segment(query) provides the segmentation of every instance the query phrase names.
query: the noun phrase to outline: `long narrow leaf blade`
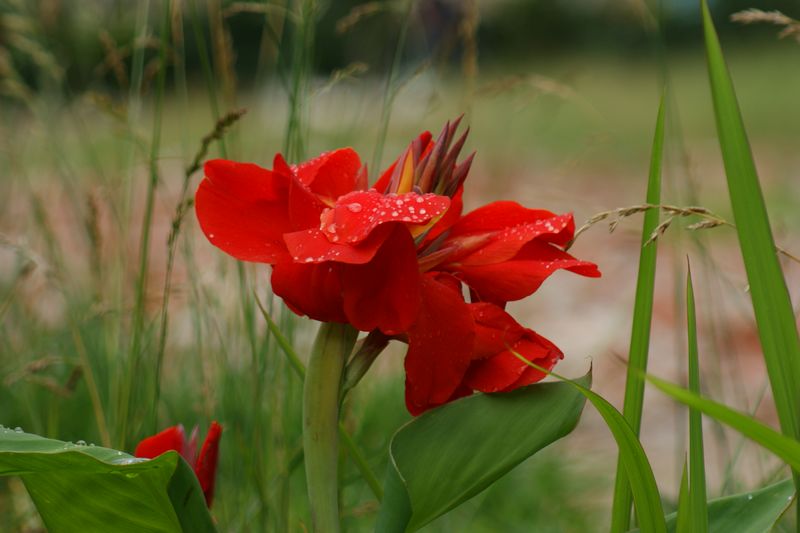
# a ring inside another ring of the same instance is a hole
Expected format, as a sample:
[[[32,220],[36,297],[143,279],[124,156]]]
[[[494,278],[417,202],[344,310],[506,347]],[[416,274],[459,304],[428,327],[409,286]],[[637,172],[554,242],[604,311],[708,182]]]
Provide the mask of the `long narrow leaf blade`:
[[[600,413],[614,437],[620,450],[620,460],[624,468],[630,487],[638,521],[642,530],[654,533],[666,533],[666,527],[663,509],[652,469],[642,446],[633,430],[623,416],[609,402],[599,395],[575,382],[569,381],[579,389]]]
[[[512,351],[515,356],[529,366],[567,383],[574,387],[592,403],[606,423],[616,442],[620,452],[620,458],[630,484],[634,506],[639,523],[643,531],[655,533],[666,533],[666,525],[659,493],[652,469],[639,439],[621,413],[602,397],[577,381],[571,380],[530,362],[521,355]]]
[[[784,434],[800,439],[800,421],[797,414],[800,409],[800,340],[791,303],[782,271],[777,256],[763,196],[738,104],[706,1],[702,0],[703,19],[709,75],[718,133],[727,179],[731,203],[746,271],[760,339],[780,422]]]
[[[623,411],[625,418],[637,436],[639,433],[643,408],[644,382],[642,375],[646,372],[649,347],[656,265],[657,242],[646,244],[659,222],[659,210],[651,209],[644,214],[636,294],[635,299]],[[647,203],[656,205],[660,203],[662,156],[663,157],[665,110],[665,94],[660,103],[653,142],[646,199]],[[631,489],[620,457],[618,461],[616,477],[611,529],[612,533],[627,531],[630,526],[630,512],[632,501]]]
[[[691,533],[691,527],[690,514],[691,514],[688,483],[688,459],[685,459],[683,467],[681,481],[679,490],[678,507],[675,516],[675,533]],[[666,525],[669,527],[669,523]]]
[[[784,461],[796,471],[800,471],[800,441],[788,437],[761,423],[747,415],[724,405],[699,395],[668,382],[652,376],[646,377],[650,383],[661,391],[684,404],[697,409],[709,416],[731,427],[770,451]]]
[[[708,533],[708,517],[702,425],[702,415],[696,408],[690,408],[689,415],[689,480],[690,514],[691,532],[696,533]],[[695,304],[695,298],[690,268],[687,275],[686,295],[688,346],[689,390],[695,394],[700,395],[700,377]]]

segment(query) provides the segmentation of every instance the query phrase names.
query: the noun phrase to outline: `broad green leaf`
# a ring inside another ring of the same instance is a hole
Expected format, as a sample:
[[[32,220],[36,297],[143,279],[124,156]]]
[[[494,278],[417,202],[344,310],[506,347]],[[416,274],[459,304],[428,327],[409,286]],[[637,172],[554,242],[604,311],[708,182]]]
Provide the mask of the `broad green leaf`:
[[[623,410],[625,418],[636,435],[639,434],[643,406],[644,390],[644,382],[642,375],[646,372],[649,347],[656,266],[657,242],[646,244],[659,222],[659,209],[652,209],[645,212],[642,233],[638,275],[634,307]],[[665,95],[662,95],[657,118],[651,156],[646,202],[655,205],[660,204],[661,174],[664,139],[665,105]],[[630,526],[630,513],[632,498],[630,485],[625,476],[625,470],[620,456],[617,466],[614,499],[612,510],[612,532],[626,531]]]
[[[151,460],[141,460],[119,451],[93,446],[81,446],[7,429],[0,429],[0,476],[20,476],[50,533],[81,533],[89,531],[108,531],[112,524],[114,533],[211,533],[215,530],[199,484],[193,471],[177,452],[169,452]]]
[[[796,471],[800,471],[800,442],[784,435],[761,423],[749,416],[719,403],[691,392],[678,386],[655,377],[649,375],[647,379],[657,388],[666,394],[687,405],[695,408],[721,422],[733,428],[770,451],[788,464]]]
[[[784,277],[779,263],[762,192],[732,82],[728,72],[707,3],[703,0],[702,8],[709,77],[718,133],[727,179],[730,198],[764,357],[782,430],[785,435],[800,439],[800,342],[795,318]]]
[[[786,480],[756,491],[712,500],[708,502],[708,524],[710,533],[766,533],[771,532],[775,523],[785,511],[792,502],[794,491],[792,480]],[[669,533],[680,533],[677,527],[678,517],[675,512],[667,516],[667,529]],[[634,530],[630,533],[639,532]]]
[[[690,530],[694,533],[707,533],[708,527],[707,492],[706,487],[704,453],[701,412],[690,406],[689,419],[689,474]],[[690,268],[687,274],[686,294],[688,346],[689,390],[695,394],[700,395],[700,379],[695,300]]]
[[[428,412],[401,427],[393,438],[390,448],[391,459],[384,488],[384,495],[376,532],[414,531],[479,493],[521,462],[551,443],[570,433],[578,422],[585,400],[572,386],[562,383],[548,383],[529,386],[505,394],[479,394],[453,402]],[[588,375],[581,380],[588,385],[590,380]]]

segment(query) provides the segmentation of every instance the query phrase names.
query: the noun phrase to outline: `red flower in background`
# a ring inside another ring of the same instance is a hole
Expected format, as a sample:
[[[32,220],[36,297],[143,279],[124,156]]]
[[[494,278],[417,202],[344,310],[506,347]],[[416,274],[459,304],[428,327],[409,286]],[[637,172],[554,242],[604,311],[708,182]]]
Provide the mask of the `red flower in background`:
[[[454,140],[458,121],[447,124],[435,143],[427,132],[419,136],[399,159],[368,190],[367,173],[355,151],[348,148],[326,153],[302,165],[290,166],[277,154],[271,171],[254,165],[221,160],[208,161],[196,197],[196,211],[201,227],[211,243],[240,260],[272,264],[272,288],[294,312],[322,321],[347,322],[362,331],[377,331],[410,344],[406,360],[406,404],[414,415],[477,390],[485,392],[507,391],[540,380],[542,375],[520,361],[509,348],[549,370],[563,354],[549,341],[520,325],[503,310],[506,303],[532,294],[551,273],[562,268],[591,278],[601,275],[594,264],[574,259],[562,247],[574,237],[573,216],[526,208],[514,202],[494,202],[462,216],[463,187],[473,156],[458,164],[457,158],[468,134]],[[469,302],[463,297],[463,287],[469,289]]]
[[[208,508],[212,505],[214,490],[220,437],[223,429],[217,422],[213,420],[199,453],[197,453],[197,427],[194,428],[188,441],[182,425],[170,427],[155,435],[144,439],[138,444],[134,453],[135,457],[152,459],[170,450],[178,451],[181,455],[194,470],[204,494]]]

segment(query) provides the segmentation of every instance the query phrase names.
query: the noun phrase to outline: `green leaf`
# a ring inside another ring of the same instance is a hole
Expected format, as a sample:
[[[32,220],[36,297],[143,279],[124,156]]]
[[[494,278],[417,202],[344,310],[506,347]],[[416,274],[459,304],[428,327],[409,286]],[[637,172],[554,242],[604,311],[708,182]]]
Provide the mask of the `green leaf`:
[[[644,386],[642,375],[646,372],[650,337],[656,267],[657,241],[646,244],[659,222],[659,209],[652,209],[645,212],[642,233],[638,275],[633,317],[623,411],[625,417],[635,434],[639,434],[643,406]],[[664,139],[665,105],[665,95],[662,95],[657,118],[651,156],[646,202],[655,205],[660,204],[661,174]],[[621,456],[618,460],[612,516],[611,532],[625,532],[630,526],[630,512],[632,501],[631,488],[624,474],[625,470]]]
[[[709,533],[766,533],[771,532],[775,523],[790,505],[793,498],[794,490],[792,480],[786,480],[756,491],[717,499],[708,502]],[[666,517],[668,533],[678,532],[677,523],[679,519],[675,512]],[[634,529],[631,533],[639,531]]]
[[[604,398],[578,383],[561,377],[551,372],[550,374],[571,384],[579,390],[593,405],[599,412],[615,439],[620,452],[619,457],[630,486],[634,506],[639,523],[644,531],[655,533],[662,533],[666,532],[663,509],[652,469],[642,446],[632,428],[622,415]]]
[[[689,499],[688,476],[688,460],[685,459],[683,467],[679,492],[678,505],[676,513],[675,528],[675,533],[691,533],[691,521],[690,523],[691,504]]]
[[[782,430],[785,435],[800,439],[800,343],[795,318],[784,277],[779,263],[762,192],[736,97],[706,1],[701,2],[710,83],[718,133],[727,179],[732,208],[750,288],[750,292],[764,357]]]
[[[479,493],[520,463],[541,449],[571,432],[578,422],[585,400],[572,386],[562,383],[548,383],[533,385],[502,394],[479,394],[453,402],[428,412],[401,427],[393,438],[390,448],[391,459],[384,488],[384,494],[376,531],[383,532],[414,531]],[[588,385],[590,380],[588,375],[581,380]]]
[[[787,463],[796,471],[800,471],[800,442],[784,435],[761,423],[751,417],[712,400],[693,393],[676,385],[652,376],[647,376],[648,381],[664,393],[689,406],[697,409],[719,421],[733,428],[770,451]]]
[[[708,517],[702,425],[702,415],[696,408],[690,408],[689,417],[689,472],[690,530],[694,533],[708,533]],[[695,394],[700,395],[700,379],[695,300],[690,267],[687,274],[686,295],[688,345],[689,389]]]
[[[117,533],[211,533],[215,530],[199,484],[193,471],[177,452],[168,452],[152,460],[137,459],[125,453],[101,447],[76,445],[7,429],[0,429],[0,476],[17,476],[21,477],[49,532],[60,533],[95,531],[108,531],[111,523]]]

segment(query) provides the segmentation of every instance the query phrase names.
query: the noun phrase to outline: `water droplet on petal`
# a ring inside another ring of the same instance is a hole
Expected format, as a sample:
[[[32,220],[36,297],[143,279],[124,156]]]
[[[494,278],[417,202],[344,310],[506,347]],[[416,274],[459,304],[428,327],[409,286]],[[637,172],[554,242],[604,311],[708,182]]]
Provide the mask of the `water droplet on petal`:
[[[347,209],[351,212],[356,213],[360,212],[362,209],[362,205],[359,203],[352,203],[347,205]]]

